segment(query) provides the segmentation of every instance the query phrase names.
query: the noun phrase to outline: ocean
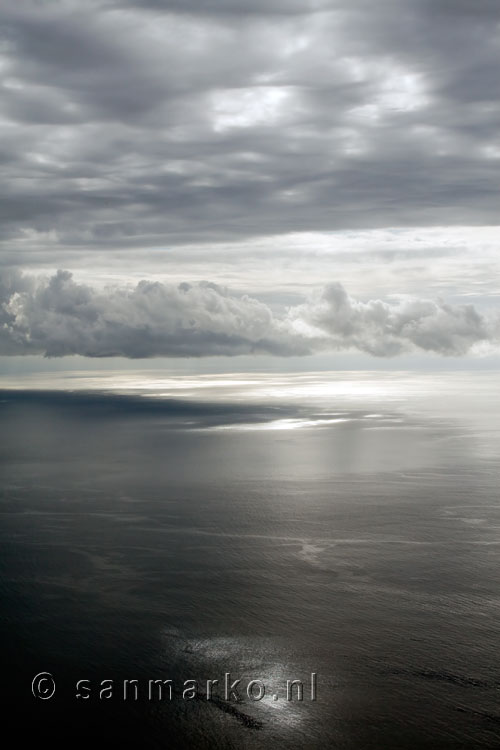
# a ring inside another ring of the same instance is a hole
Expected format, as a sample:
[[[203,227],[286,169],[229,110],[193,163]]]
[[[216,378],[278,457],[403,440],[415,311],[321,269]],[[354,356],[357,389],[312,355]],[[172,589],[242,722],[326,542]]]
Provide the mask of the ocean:
[[[108,373],[48,378],[37,383],[4,379],[0,382],[1,464],[0,580],[3,704],[6,723],[12,722],[19,742],[31,731],[47,746],[112,743],[112,747],[393,749],[498,748],[500,741],[500,498],[500,430],[497,374],[480,372],[400,373],[376,372],[178,376]]]

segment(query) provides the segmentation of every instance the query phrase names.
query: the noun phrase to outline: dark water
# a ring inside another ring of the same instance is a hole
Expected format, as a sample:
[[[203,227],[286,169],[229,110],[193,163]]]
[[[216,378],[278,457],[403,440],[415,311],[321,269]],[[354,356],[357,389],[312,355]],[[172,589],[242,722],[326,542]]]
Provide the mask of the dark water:
[[[42,746],[72,746],[81,742],[118,747],[257,748],[497,748],[500,743],[500,525],[498,437],[493,416],[477,424],[379,405],[327,400],[320,411],[304,402],[203,402],[104,395],[5,391],[0,394],[2,432],[0,574],[3,708],[6,721],[13,721],[19,740],[34,728]],[[38,672],[51,672],[57,687],[48,701],[32,697],[31,681]],[[149,699],[149,679],[173,680],[172,700]],[[286,681],[298,679],[304,683],[303,701],[286,701]],[[238,702],[224,695],[224,673],[240,679]],[[261,680],[266,690],[262,700],[249,699],[245,688],[251,680]],[[190,701],[181,694],[186,680],[196,680],[196,696]],[[98,697],[101,682],[112,679],[111,698]],[[138,700],[131,688],[124,701],[124,681],[137,680]],[[207,700],[206,680],[220,680]],[[316,700],[311,700],[311,673],[316,673]]]

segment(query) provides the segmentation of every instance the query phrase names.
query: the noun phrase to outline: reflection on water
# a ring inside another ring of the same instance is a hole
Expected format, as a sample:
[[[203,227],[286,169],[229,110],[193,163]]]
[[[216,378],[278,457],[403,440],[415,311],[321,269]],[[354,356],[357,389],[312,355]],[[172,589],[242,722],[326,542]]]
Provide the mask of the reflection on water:
[[[2,477],[0,583],[3,609],[0,631],[5,648],[4,669],[12,681],[11,699],[41,730],[62,742],[74,736],[126,746],[173,747],[257,748],[270,743],[279,748],[497,748],[500,738],[498,642],[500,605],[500,556],[499,451],[496,382],[492,377],[380,375],[352,380],[338,373],[333,376],[253,377],[161,384],[162,398],[154,388],[119,386],[120,396],[103,387],[73,394],[5,390],[0,396],[0,413],[5,436],[0,451]],[[99,681],[110,678],[119,686],[125,680],[172,679],[176,692],[172,701],[97,699]],[[206,680],[223,679],[227,671],[244,685],[260,679],[267,689],[261,701],[252,701],[243,690],[240,702],[206,698]],[[28,692],[34,674],[46,670],[58,677],[55,700],[37,703]],[[299,679],[307,686],[317,672],[317,700],[285,701],[285,681]],[[93,695],[83,704],[74,698],[76,680],[90,679]],[[195,700],[183,702],[181,686],[186,679],[198,682]]]

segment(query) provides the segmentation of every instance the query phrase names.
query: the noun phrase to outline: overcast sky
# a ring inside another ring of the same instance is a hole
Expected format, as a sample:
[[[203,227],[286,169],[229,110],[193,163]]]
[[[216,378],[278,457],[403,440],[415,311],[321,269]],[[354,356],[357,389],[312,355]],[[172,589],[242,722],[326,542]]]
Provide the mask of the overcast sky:
[[[500,134],[500,5],[497,0],[91,0],[3,0],[1,10],[0,68],[1,88],[0,354],[131,358],[236,356],[289,357],[331,356],[334,363],[345,352],[386,359],[388,367],[398,367],[398,355],[441,356],[471,360],[498,353],[500,296],[498,265]]]

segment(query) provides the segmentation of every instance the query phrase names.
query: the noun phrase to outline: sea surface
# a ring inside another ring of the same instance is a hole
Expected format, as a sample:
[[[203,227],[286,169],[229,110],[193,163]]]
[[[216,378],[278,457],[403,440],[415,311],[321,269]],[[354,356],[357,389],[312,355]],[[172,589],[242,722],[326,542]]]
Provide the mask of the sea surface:
[[[0,625],[4,721],[13,723],[19,741],[34,730],[42,747],[97,746],[155,748],[342,748],[346,750],[496,748],[500,746],[500,404],[497,373],[331,373],[186,376],[74,372],[65,376],[1,380]],[[149,680],[171,680],[161,699],[149,686]],[[40,684],[41,698],[32,695],[32,680],[40,673],[50,673]],[[225,679],[240,680],[233,693],[225,695]],[[287,680],[303,682],[302,702],[297,682],[287,697]]]

